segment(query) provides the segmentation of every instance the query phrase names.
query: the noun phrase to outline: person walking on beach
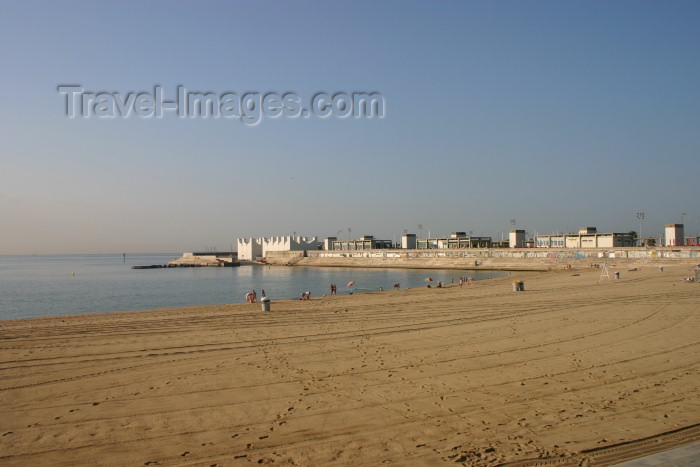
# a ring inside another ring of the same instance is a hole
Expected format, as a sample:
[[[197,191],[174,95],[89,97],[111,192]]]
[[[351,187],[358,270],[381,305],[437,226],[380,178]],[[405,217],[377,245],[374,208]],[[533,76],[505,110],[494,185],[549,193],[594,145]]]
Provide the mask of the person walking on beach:
[[[251,303],[255,303],[256,302],[257,294],[255,290],[252,291],[251,299]]]

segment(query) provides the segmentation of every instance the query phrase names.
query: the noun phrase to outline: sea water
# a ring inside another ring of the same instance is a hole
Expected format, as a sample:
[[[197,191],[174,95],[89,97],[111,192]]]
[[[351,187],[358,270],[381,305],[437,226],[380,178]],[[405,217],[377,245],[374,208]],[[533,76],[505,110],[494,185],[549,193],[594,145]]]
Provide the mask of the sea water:
[[[244,303],[246,293],[255,289],[259,299],[263,289],[272,300],[299,298],[302,292],[311,292],[311,298],[330,294],[330,283],[336,283],[338,294],[361,293],[392,289],[397,282],[403,288],[425,287],[429,283],[435,286],[440,279],[445,285],[468,276],[478,280],[504,275],[496,271],[480,271],[350,268],[315,268],[263,266],[176,268],[132,270],[131,265],[164,264],[179,257],[178,253],[166,254],[127,254],[125,261],[121,254],[101,255],[0,256],[0,320],[72,315],[236,303]]]

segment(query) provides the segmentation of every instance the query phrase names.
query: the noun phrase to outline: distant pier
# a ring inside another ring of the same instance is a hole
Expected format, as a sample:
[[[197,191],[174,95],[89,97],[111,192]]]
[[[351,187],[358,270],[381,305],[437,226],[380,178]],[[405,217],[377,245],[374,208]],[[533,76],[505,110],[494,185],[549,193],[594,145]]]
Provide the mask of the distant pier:
[[[164,265],[139,265],[131,266],[131,269],[138,269],[136,270],[147,269],[177,268],[186,267],[235,267],[240,266],[236,252],[228,252],[214,253],[208,252],[204,253],[196,252],[186,252],[179,258]]]
[[[237,252],[185,252],[181,257],[176,260],[169,262],[167,267],[235,267],[239,266],[238,257]]]

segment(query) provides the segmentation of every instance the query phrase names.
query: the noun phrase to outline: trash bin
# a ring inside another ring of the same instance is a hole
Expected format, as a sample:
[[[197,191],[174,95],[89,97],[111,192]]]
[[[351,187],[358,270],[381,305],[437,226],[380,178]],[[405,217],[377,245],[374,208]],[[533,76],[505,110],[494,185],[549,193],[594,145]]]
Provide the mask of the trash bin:
[[[519,281],[519,289],[520,291],[524,291],[524,281]]]
[[[262,311],[267,312],[271,311],[270,310],[270,301],[269,297],[264,297],[261,299]]]
[[[614,272],[615,279],[619,279],[620,277],[620,272]]]
[[[513,292],[516,292],[520,290],[520,282],[518,281],[513,281],[512,285],[513,287]]]

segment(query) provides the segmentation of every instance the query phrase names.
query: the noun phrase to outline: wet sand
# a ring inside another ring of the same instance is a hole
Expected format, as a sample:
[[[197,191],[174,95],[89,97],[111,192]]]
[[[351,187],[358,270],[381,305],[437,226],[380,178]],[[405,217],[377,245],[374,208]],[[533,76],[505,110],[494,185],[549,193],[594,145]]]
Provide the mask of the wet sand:
[[[157,311],[0,322],[0,465],[233,465],[269,463],[300,465],[432,465],[444,462],[483,465],[562,456],[574,463],[615,463],[595,450],[700,424],[700,285],[680,280],[693,274],[690,266],[665,266],[665,272],[648,266],[634,272],[620,267],[621,279],[597,283],[600,270],[515,273],[512,278],[490,279],[470,286],[409,290],[272,303],[272,313],[262,313],[258,303]],[[646,441],[646,451],[629,454],[641,456],[668,446]],[[511,280],[524,279],[526,292],[512,293]],[[677,445],[700,437],[700,430],[689,430]]]

